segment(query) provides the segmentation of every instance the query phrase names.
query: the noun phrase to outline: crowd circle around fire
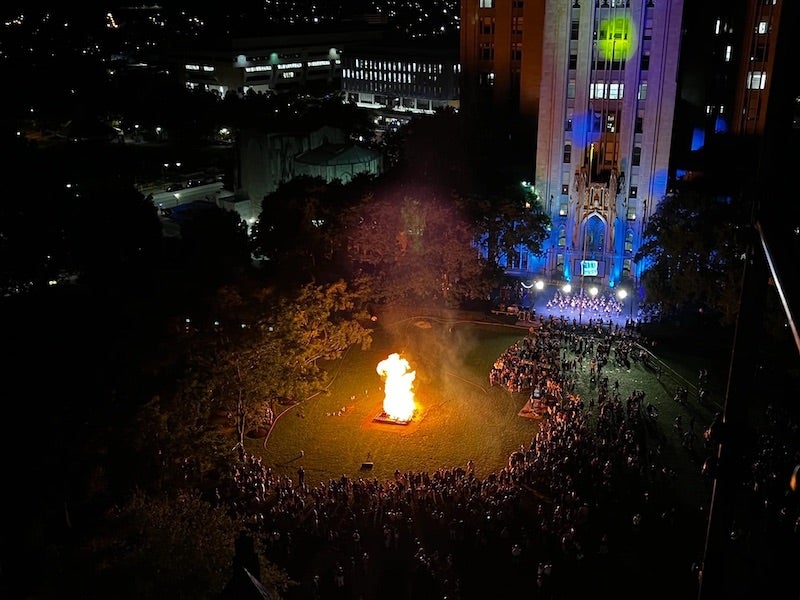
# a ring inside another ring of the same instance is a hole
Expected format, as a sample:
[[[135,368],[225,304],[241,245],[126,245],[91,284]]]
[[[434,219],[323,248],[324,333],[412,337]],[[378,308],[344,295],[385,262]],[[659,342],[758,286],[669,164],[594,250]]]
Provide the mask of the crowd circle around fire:
[[[301,583],[313,598],[359,598],[376,575],[373,558],[390,559],[402,564],[414,598],[462,598],[465,569],[485,561],[484,568],[500,569],[496,576],[527,581],[539,598],[555,598],[582,586],[587,574],[597,578],[625,553],[654,552],[653,560],[681,560],[688,587],[697,581],[701,556],[670,555],[670,541],[697,529],[706,516],[702,505],[688,511],[677,503],[677,475],[662,454],[662,445],[648,438],[646,431],[662,437],[669,433],[652,427],[653,409],[641,390],[624,390],[604,372],[609,362],[624,366],[651,356],[636,327],[593,322],[579,327],[563,319],[541,319],[539,326],[500,356],[489,374],[491,383],[516,391],[539,387],[550,400],[534,438],[510,452],[506,467],[483,478],[476,476],[474,463],[430,472],[396,471],[392,480],[345,476],[312,483],[301,465],[295,478],[273,472],[258,456],[248,454],[216,488],[217,501],[230,500],[255,533],[267,540],[269,557],[280,565],[324,554]],[[796,500],[775,496],[771,466],[762,462],[754,472],[754,493],[762,495],[764,516],[788,541],[800,539],[800,514]],[[585,401],[573,393],[577,374],[588,369],[597,395]],[[686,452],[710,451],[712,440],[693,422],[679,425],[698,432],[698,443]]]

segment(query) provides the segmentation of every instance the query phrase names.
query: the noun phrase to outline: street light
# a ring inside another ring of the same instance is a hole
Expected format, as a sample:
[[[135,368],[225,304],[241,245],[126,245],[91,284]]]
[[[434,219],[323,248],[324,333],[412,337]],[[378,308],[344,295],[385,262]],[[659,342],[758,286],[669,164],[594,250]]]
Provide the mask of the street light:
[[[624,289],[619,289],[617,293],[617,297],[619,298],[620,302],[624,302],[628,295],[628,291]],[[629,304],[629,320],[632,320],[633,296],[631,296]]]
[[[173,164],[177,173],[180,169],[182,164],[179,160],[178,162],[172,163],[167,162],[163,163],[163,167],[162,171],[164,184],[165,189],[167,186],[167,179],[169,170]]]

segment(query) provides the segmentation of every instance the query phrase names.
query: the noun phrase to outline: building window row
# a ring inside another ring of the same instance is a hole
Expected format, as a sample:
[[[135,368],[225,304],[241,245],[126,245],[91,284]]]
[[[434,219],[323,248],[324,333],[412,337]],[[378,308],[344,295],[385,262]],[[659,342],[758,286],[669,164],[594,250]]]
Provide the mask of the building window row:
[[[213,66],[207,65],[186,64],[185,69],[189,71],[197,71],[212,72],[216,70]]]
[[[379,81],[388,81],[398,83],[421,85],[428,85],[436,83],[431,78],[415,76],[409,73],[400,73],[392,72],[388,73],[375,71],[343,69],[343,77],[352,80]]]
[[[436,64],[411,62],[383,61],[368,59],[354,59],[355,68],[361,68],[385,71],[405,72],[418,73],[416,72],[435,74],[439,74],[444,72],[444,65],[440,63]]]
[[[591,99],[608,99],[615,100],[623,98],[624,87],[624,83],[613,83],[597,82],[591,84],[589,90]]]

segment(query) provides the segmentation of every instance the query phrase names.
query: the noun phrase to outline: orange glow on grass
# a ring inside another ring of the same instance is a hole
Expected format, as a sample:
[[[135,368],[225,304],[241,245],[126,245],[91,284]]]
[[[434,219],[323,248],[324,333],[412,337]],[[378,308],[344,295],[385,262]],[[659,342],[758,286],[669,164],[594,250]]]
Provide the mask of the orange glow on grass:
[[[400,421],[410,421],[415,411],[413,385],[416,375],[416,371],[411,371],[409,363],[396,352],[377,364],[377,372],[384,378],[385,384],[384,389],[385,393],[383,405],[383,411],[388,417]]]

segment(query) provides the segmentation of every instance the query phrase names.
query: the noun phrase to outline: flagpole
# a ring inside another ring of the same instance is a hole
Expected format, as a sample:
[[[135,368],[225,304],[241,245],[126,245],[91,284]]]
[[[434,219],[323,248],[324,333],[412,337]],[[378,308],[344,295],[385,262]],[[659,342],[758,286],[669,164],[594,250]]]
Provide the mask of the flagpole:
[[[582,324],[582,318],[584,295],[584,272],[588,239],[588,209],[584,217],[583,237],[582,254],[580,263],[581,277],[581,285],[579,301],[579,325]],[[594,148],[594,143],[590,143],[589,163],[587,181],[587,198],[586,207],[590,206],[591,196],[592,165]]]

